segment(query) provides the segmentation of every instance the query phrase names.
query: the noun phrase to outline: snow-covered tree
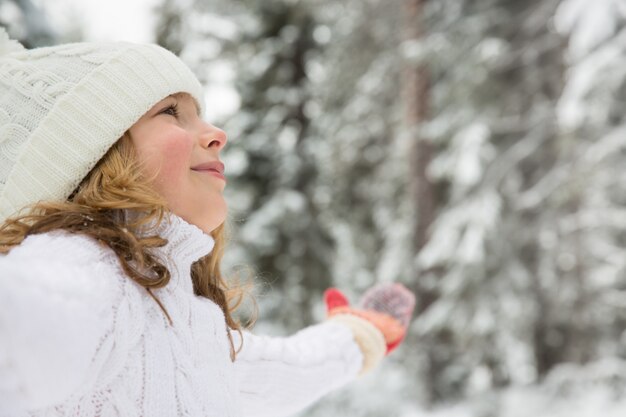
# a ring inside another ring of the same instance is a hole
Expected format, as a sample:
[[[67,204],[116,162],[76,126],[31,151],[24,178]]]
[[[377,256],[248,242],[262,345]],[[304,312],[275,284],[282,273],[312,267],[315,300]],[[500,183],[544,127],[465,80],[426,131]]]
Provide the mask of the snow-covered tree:
[[[558,1],[519,2],[503,0],[485,0],[470,2],[429,2],[426,11],[427,36],[424,41],[405,45],[406,58],[418,64],[427,62],[432,74],[432,119],[422,126],[422,133],[430,138],[437,150],[428,172],[442,194],[440,211],[431,229],[429,241],[416,257],[422,280],[432,286],[435,300],[415,322],[414,328],[427,352],[426,367],[433,398],[448,398],[514,382],[529,382],[567,356],[552,352],[565,349],[562,342],[553,343],[548,335],[565,330],[559,314],[551,315],[557,304],[551,298],[559,284],[570,278],[543,270],[545,252],[541,250],[539,237],[561,212],[556,205],[527,210],[519,205],[518,197],[559,164],[559,138],[554,109],[563,85],[563,39],[549,27]]]
[[[57,35],[52,29],[45,13],[40,7],[31,0],[0,0],[0,25],[6,29],[13,39],[18,39],[25,46],[29,48],[54,44]]]

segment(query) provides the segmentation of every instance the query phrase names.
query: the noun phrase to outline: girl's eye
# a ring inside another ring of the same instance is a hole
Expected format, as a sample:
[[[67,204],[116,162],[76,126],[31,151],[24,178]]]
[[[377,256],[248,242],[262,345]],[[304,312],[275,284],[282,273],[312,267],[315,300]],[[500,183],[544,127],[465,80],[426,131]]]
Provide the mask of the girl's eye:
[[[178,117],[179,114],[177,104],[172,104],[160,112],[163,114],[172,115],[170,116]]]

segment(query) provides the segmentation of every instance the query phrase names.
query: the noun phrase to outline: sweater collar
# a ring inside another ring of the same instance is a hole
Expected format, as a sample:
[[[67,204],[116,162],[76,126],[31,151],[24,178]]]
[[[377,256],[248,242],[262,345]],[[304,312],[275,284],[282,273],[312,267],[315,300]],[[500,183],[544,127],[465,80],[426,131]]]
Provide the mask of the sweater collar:
[[[189,223],[177,215],[169,213],[164,216],[163,220],[154,230],[161,237],[169,241],[165,246],[155,249],[154,252],[164,264],[172,275],[167,287],[173,290],[180,289],[186,292],[193,294],[193,283],[191,277],[191,267],[194,262],[203,257],[211,253],[215,243],[214,239],[198,227]]]

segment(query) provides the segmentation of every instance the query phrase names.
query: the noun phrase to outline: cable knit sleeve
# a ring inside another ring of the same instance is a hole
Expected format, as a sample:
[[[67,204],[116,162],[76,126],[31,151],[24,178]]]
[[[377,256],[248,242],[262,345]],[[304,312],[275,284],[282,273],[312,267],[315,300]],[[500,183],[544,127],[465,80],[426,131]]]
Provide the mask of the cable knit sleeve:
[[[87,379],[94,374],[111,346],[106,337],[111,332],[114,315],[113,307],[121,289],[105,270],[111,267],[100,261],[105,249],[89,237],[56,231],[44,234],[30,236],[6,255],[0,256],[0,403],[3,409],[34,409],[55,404],[89,387]]]
[[[247,417],[278,417],[291,415],[301,410],[329,392],[342,386],[356,377],[363,365],[363,356],[350,328],[339,323],[329,321],[304,329],[292,336],[284,338],[276,337],[257,336],[243,331],[243,347],[235,362],[235,366],[242,400],[243,414]],[[239,345],[240,338],[235,337],[235,346]]]

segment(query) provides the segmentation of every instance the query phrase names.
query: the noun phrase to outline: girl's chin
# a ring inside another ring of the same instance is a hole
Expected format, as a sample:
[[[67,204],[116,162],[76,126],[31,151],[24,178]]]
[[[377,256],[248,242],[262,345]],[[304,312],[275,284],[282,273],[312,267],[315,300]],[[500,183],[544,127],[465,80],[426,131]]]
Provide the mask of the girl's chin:
[[[225,215],[218,218],[214,216],[210,219],[204,219],[191,223],[194,224],[206,233],[209,234],[219,227],[224,223],[226,217]]]

